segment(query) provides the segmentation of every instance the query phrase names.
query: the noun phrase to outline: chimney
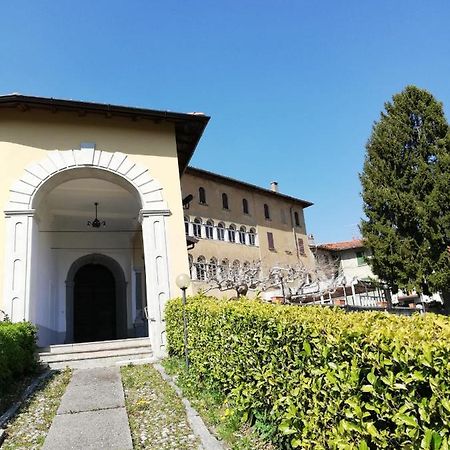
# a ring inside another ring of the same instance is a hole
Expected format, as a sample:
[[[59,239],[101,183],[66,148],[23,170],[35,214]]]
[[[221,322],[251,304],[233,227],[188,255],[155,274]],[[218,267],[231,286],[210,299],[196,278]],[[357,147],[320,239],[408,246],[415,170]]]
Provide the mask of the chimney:
[[[270,187],[271,191],[275,192],[279,192],[278,187],[278,182],[274,181],[272,181],[270,185]]]

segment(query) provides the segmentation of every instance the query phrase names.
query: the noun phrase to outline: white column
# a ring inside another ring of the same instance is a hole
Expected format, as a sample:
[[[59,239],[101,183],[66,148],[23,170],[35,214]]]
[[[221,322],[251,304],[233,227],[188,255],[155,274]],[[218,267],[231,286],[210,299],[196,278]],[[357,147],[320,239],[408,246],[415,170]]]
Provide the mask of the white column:
[[[188,236],[194,236],[193,229],[193,224],[192,222],[188,222]]]
[[[146,292],[149,322],[149,336],[154,354],[158,357],[165,355],[165,345],[166,341],[165,332],[164,309],[166,303],[170,296],[169,271],[167,249],[166,220],[165,216],[169,215],[170,211],[157,211],[141,210],[140,214],[142,226],[146,280]]]
[[[213,226],[212,230],[213,232],[213,240],[218,240],[218,237],[217,226]]]
[[[4,289],[5,311],[13,322],[18,322],[24,320],[30,320],[30,279],[32,238],[34,222],[34,210],[27,210],[25,211],[5,211],[6,224],[5,267],[5,272],[4,276],[5,284]]]
[[[207,235],[206,237],[206,225],[202,223],[200,226],[200,237],[206,239]]]
[[[224,240],[225,242],[229,242],[228,228],[224,228]]]

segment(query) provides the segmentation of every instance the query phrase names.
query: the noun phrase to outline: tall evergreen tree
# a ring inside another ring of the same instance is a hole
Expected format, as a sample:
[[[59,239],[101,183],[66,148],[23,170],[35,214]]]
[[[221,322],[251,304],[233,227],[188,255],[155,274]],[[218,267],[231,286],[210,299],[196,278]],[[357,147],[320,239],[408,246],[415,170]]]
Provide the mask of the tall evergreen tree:
[[[379,121],[374,124],[371,136],[366,146],[367,151],[361,179],[365,218],[361,224],[362,235],[368,248],[373,252],[370,261],[373,272],[386,282],[396,293],[398,288],[426,293],[450,290],[450,254],[448,248],[450,244],[450,138],[449,127],[444,115],[442,105],[429,92],[409,85],[400,93],[393,96],[393,101],[386,104]]]

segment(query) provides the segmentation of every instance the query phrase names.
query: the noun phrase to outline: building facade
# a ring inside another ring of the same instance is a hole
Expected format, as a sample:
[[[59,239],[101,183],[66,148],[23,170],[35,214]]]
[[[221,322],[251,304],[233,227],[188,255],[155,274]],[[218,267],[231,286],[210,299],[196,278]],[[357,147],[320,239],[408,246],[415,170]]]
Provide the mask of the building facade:
[[[172,113],[144,109],[16,95],[0,96],[0,152],[3,162],[0,169],[0,201],[5,212],[0,222],[0,251],[4,256],[0,263],[0,281],[3,294],[0,307],[13,321],[29,320],[38,326],[39,345],[104,340],[149,335],[154,353],[159,356],[165,350],[164,306],[167,299],[179,293],[175,283],[176,275],[189,271],[183,220],[180,177],[193,153],[209,118],[203,115]]]
[[[289,266],[301,265],[311,267],[313,260],[308,244],[304,213],[304,209],[310,206],[310,202],[282,194],[278,190],[278,184],[273,182],[269,190],[204,170],[188,167],[181,178],[183,198],[193,196],[184,212],[185,233],[189,237],[199,240],[189,252],[189,259],[191,275],[196,290],[205,288],[205,280],[208,276],[208,270],[215,270],[226,265],[242,265],[260,261],[264,272],[276,265]]]

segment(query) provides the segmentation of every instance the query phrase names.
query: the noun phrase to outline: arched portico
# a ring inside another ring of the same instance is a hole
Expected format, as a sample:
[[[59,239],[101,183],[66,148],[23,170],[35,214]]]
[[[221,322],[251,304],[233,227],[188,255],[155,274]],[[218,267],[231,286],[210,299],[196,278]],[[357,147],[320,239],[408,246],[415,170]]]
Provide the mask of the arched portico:
[[[53,151],[43,160],[26,168],[21,178],[12,185],[9,199],[5,212],[7,226],[5,279],[9,281],[5,285],[5,304],[7,312],[13,321],[28,320],[33,321],[33,299],[36,294],[36,288],[31,281],[39,269],[39,262],[35,260],[36,250],[39,239],[39,208],[48,194],[58,186],[68,181],[80,179],[98,179],[117,184],[137,199],[140,208],[139,215],[142,230],[143,250],[145,264],[146,294],[149,319],[149,333],[153,349],[156,355],[164,353],[164,327],[162,314],[165,302],[170,297],[169,284],[169,273],[166,236],[166,216],[171,215],[163,196],[163,189],[156,179],[151,176],[148,169],[137,164],[125,154],[105,152],[90,147],[81,150]],[[57,293],[61,278],[49,280],[50,290],[54,289]],[[71,330],[66,327],[65,334],[70,337]],[[55,312],[54,323],[58,322],[58,312]],[[63,300],[70,307],[70,298]],[[42,346],[55,342],[41,342]],[[58,308],[50,304],[48,308]]]

